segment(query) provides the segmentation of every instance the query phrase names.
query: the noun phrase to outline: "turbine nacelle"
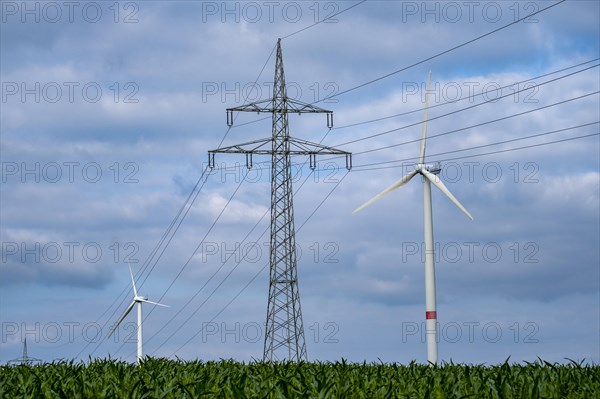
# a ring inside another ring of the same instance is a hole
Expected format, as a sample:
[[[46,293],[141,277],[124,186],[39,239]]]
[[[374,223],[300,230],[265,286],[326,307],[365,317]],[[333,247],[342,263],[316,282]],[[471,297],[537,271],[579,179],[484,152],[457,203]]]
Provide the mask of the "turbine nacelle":
[[[441,171],[441,163],[437,162],[433,162],[435,163],[427,164],[417,164],[415,168],[420,174],[422,169],[423,169],[435,175],[438,175]]]

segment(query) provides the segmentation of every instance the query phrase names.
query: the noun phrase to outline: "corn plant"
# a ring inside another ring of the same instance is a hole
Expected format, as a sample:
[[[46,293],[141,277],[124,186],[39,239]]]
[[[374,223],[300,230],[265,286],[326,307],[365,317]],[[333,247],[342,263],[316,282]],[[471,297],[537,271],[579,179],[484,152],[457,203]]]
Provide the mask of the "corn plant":
[[[0,398],[247,398],[494,398],[503,399],[540,398],[600,398],[600,367],[581,363],[557,364],[539,361],[522,365],[505,363],[493,366],[446,363],[440,366],[430,366],[413,363],[407,365],[378,363],[323,362],[305,363],[272,363],[252,362],[248,364],[231,360],[213,361],[187,361],[147,358],[139,365],[113,360],[96,360],[88,362],[61,361],[36,365],[0,366]]]

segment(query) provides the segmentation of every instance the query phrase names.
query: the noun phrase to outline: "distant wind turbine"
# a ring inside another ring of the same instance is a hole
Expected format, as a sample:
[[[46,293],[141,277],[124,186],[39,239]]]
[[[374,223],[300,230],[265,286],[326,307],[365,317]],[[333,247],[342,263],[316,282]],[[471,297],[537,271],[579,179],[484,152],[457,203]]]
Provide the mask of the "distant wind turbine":
[[[132,271],[129,264],[129,269],[131,277],[134,294],[133,300],[121,317],[111,330],[108,336],[109,338],[111,336],[120,324],[131,311],[137,302],[137,359],[138,365],[141,361],[143,356],[142,345],[142,303],[147,303],[159,306],[166,307],[170,306],[150,301],[145,297],[138,295]]]
[[[425,100],[425,108],[420,145],[420,154],[419,163],[414,170],[409,173],[352,212],[355,213],[363,209],[375,201],[379,199],[410,181],[417,174],[423,176],[423,187],[424,195],[423,200],[424,222],[425,260],[426,319],[427,357],[429,364],[436,364],[438,355],[437,336],[437,321],[435,275],[433,229],[432,215],[431,184],[436,186],[466,215],[473,221],[472,215],[465,208],[452,194],[437,176],[441,170],[440,164],[425,164],[425,155],[428,109],[428,97],[430,89],[431,72],[429,72]]]

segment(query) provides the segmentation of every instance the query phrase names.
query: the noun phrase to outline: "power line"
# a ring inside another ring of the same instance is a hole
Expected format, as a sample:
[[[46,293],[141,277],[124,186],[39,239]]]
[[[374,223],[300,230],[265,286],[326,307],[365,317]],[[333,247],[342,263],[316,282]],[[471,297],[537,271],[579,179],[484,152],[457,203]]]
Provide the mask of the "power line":
[[[508,94],[444,114],[428,119],[427,122],[438,119],[480,106],[489,103],[493,103],[503,98],[509,97],[518,93],[536,88],[586,71],[590,69],[598,67],[600,63],[562,76],[512,92]],[[423,122],[420,121],[396,128],[377,133],[361,138],[338,144],[335,146],[342,146],[346,145],[391,133],[400,130],[419,125]],[[325,136],[332,130],[345,128],[365,124],[395,117],[402,116],[424,110],[424,108],[420,108],[414,110],[380,118],[355,123],[335,128],[329,129]],[[572,66],[531,78],[527,80],[510,84],[500,88],[502,90],[508,87],[532,80],[537,79],[554,74],[599,60],[600,58],[577,64]],[[431,106],[430,108],[434,108],[451,104],[468,99],[473,97],[468,96],[452,102],[447,102]],[[271,117],[267,117],[244,123],[251,124]],[[324,160],[331,160],[339,157],[331,157]],[[354,154],[361,154],[360,151]],[[476,96],[482,96],[482,93]]]
[[[413,67],[434,59],[472,43],[509,27],[535,15],[541,13],[566,1],[567,0],[561,0],[557,2],[534,12],[524,17],[472,39],[446,50],[402,68],[382,76],[348,89],[316,101],[313,104],[329,99],[334,98],[358,89],[379,81],[409,69]]]
[[[526,149],[539,147],[570,141],[591,137],[600,135],[600,132],[593,133],[575,137],[571,137],[553,141],[543,143],[539,143],[525,146],[506,149],[464,156],[451,158],[442,159],[439,161],[449,161],[456,160],[465,159],[483,156],[492,155]],[[372,168],[363,169],[357,170],[352,170],[357,172],[386,169],[397,168],[404,166],[402,165],[391,166]]]
[[[526,16],[501,27],[458,45],[412,64],[377,78],[371,80],[335,94],[325,97],[314,102],[311,104],[315,104],[330,99],[334,98],[355,90],[389,77],[431,60],[437,58],[450,52],[465,46],[474,42],[511,26],[527,19],[535,15],[543,12],[566,1],[567,0],[562,0],[534,12]],[[270,118],[266,117],[244,123],[243,125],[255,123]],[[342,12],[362,3],[360,2],[347,9],[342,11]],[[540,77],[546,76],[545,74]],[[294,34],[300,31],[292,33]]]
[[[270,116],[266,116],[266,117],[259,118],[254,120],[238,124],[236,124],[230,127],[229,129],[233,129],[241,127],[247,125],[259,122],[265,120],[269,119],[270,121],[271,117]],[[239,114],[240,113],[236,114],[239,115]]]
[[[450,158],[444,159],[446,161],[471,158],[479,156],[493,155],[496,154],[510,152],[519,150],[539,147],[570,141],[591,137],[600,135],[600,131],[595,133],[589,134],[557,140],[549,142],[541,143],[530,145],[495,151],[460,157]]]
[[[512,93],[510,93],[476,104],[475,104],[456,110],[434,117],[429,118],[424,122],[429,122],[472,109],[486,104],[493,103],[501,99],[512,96],[523,91],[525,91],[572,76],[590,69],[598,67],[600,64],[596,64],[596,65],[552,79],[529,87],[518,90]],[[388,130],[357,139],[338,144],[335,146],[342,146],[366,140],[372,138],[377,137],[408,128],[420,125],[425,121],[421,121],[413,123],[401,127]],[[360,155],[360,152],[355,153]]]
[[[428,136],[427,140],[470,129],[512,118],[535,112],[552,107],[573,101],[600,93],[600,91],[590,93],[572,98],[526,111],[495,119],[456,129]],[[420,139],[415,139],[372,149],[356,152],[354,152],[354,155],[360,155],[379,151],[404,145],[420,141]],[[387,132],[400,130],[420,124],[421,123],[415,123],[391,130]],[[448,114],[439,117],[429,118],[428,121],[431,120],[438,119],[443,116],[447,116]],[[331,160],[336,159],[336,157],[330,157],[323,160]]]
[[[600,123],[600,121],[592,122],[545,132],[512,139],[465,148],[448,151],[428,155],[432,157],[474,150],[504,144],[540,137],[546,136],[563,132],[593,125]],[[355,168],[363,168],[368,166],[372,166],[403,162],[420,158],[418,157],[412,157],[408,158],[400,159],[389,161],[384,161],[359,165],[355,165],[353,170],[358,171],[364,170]],[[442,159],[439,161],[445,161],[448,159]]]
[[[218,222],[225,211],[245,181],[247,174],[243,176],[243,177],[237,187],[229,198],[228,200],[217,217],[213,222],[204,237],[198,245],[172,281],[167,289],[162,295],[158,301],[160,302],[168,292],[180,276],[191,261],[199,249],[205,241],[212,230]],[[147,315],[149,316],[151,312]]]
[[[596,121],[550,131],[501,141],[497,142],[484,144],[455,150],[447,151],[429,155],[430,157],[451,154],[460,152],[471,151],[475,149],[479,149],[518,141],[527,140],[532,138],[541,137],[589,126],[600,123],[600,121]],[[401,159],[386,161],[375,162],[371,163],[354,165],[352,171],[375,170],[378,168],[360,169],[368,166],[385,165],[385,164],[398,163],[418,159],[418,157],[410,157]],[[470,128],[472,126],[459,129],[457,130],[465,130]],[[449,159],[440,159],[440,161],[445,161]],[[414,142],[420,140],[411,140],[410,142]],[[409,143],[409,142],[397,144],[398,145]],[[451,132],[446,132],[441,134],[443,135]],[[315,171],[322,171],[319,169],[315,169]]]
[[[139,288],[142,288],[147,279],[154,269],[164,253],[166,249],[179,229],[183,221],[192,207],[205,184],[208,179],[208,175],[207,178],[203,182],[201,187],[197,190],[195,195],[183,215],[179,220],[177,226],[167,242],[163,247],[163,248],[157,259],[155,260],[153,265],[142,282],[139,286]],[[202,174],[201,179],[209,168],[206,166]],[[179,216],[179,212],[177,216]]]
[[[209,321],[209,323],[213,322],[216,318],[226,310],[239,296],[269,265],[269,263],[266,263],[251,279],[223,308]],[[186,346],[196,337],[203,331],[204,327],[203,327],[170,355],[173,356],[184,347]],[[153,354],[164,345],[165,341],[159,348],[157,348]]]
[[[429,140],[433,138],[439,137],[482,126],[489,124],[535,112],[552,107],[591,96],[600,93],[600,91],[590,93],[575,97],[537,108],[514,114],[464,127],[436,134],[430,135],[426,138]],[[372,149],[352,153],[355,155],[360,155],[379,151],[404,145],[421,141],[419,138],[398,143]],[[394,129],[374,135],[375,136],[403,129],[421,124],[422,122],[407,125]],[[436,117],[427,119],[428,121],[438,119],[453,113],[449,113]],[[338,159],[340,157],[332,157],[323,159],[323,161]]]
[[[535,15],[543,12],[555,6],[564,2],[566,0],[562,0],[557,2],[501,27],[456,46],[425,59],[380,77],[354,87],[328,97],[319,100],[313,103],[317,103],[325,100],[330,99],[373,83],[433,59],[474,42],[497,32],[522,21]],[[541,75],[540,77],[542,77],[588,63],[596,60],[586,62],[548,74]],[[384,134],[416,125],[420,123],[413,124],[381,133],[379,134]],[[267,117],[244,123],[243,125],[246,125],[267,119],[270,117]],[[527,88],[527,90],[539,86],[538,85]],[[339,144],[343,145],[351,143],[356,141]],[[452,114],[452,113],[448,114],[437,117],[438,118]],[[347,9],[349,9],[361,3],[358,3]],[[474,108],[474,106],[464,108],[466,109]],[[488,102],[486,102],[475,105],[477,106]],[[555,80],[555,79],[544,83],[544,84]],[[520,92],[526,90],[524,89],[518,91]],[[491,100],[491,101],[495,101],[499,98]],[[440,104],[436,106],[446,105],[444,104]],[[416,110],[415,110],[408,113],[416,112]],[[512,93],[509,95],[513,95],[517,93]],[[435,117],[429,120],[437,119]],[[402,113],[395,116],[403,115]],[[368,121],[363,123],[368,123]]]
[[[443,136],[463,131],[493,123],[531,113],[562,104],[600,93],[600,91],[595,91],[597,92],[590,93],[544,106],[526,111],[487,121],[464,127],[451,130],[436,134],[429,135],[427,139]],[[412,143],[419,142],[421,139],[415,139],[372,149],[356,152],[354,152],[354,155],[361,155],[367,153],[375,152]],[[423,122],[419,122],[397,128],[374,135],[375,136],[403,129],[421,124]],[[449,113],[433,118],[428,119],[428,121],[440,118],[453,113]],[[332,160],[339,158],[335,156],[333,157],[323,159],[323,161]],[[358,168],[365,165],[356,165],[353,167]],[[519,140],[522,138],[517,138],[513,140]],[[267,168],[259,168],[263,170]]]
[[[429,140],[433,138],[447,135],[494,123],[531,113],[580,99],[600,93],[600,91],[590,93],[572,98],[529,110],[495,119],[482,122],[472,125],[447,131],[441,133],[429,135],[427,139]],[[412,143],[419,142],[421,139],[414,139],[398,143],[362,151],[354,152],[354,155],[360,155],[368,153],[375,152]],[[423,123],[421,122],[403,126],[389,131],[390,132],[400,130]],[[332,157],[323,159],[323,161],[338,159],[340,157]],[[438,117],[428,119],[427,121],[437,119],[450,114],[446,114]],[[517,138],[506,142],[521,140],[522,138]],[[359,168],[366,165],[355,165],[354,168]],[[264,170],[267,168],[258,168]]]
[[[304,31],[333,18],[359,5],[365,2],[367,0],[362,0],[345,9],[331,15],[310,25],[303,28],[285,36],[281,37],[282,40],[290,37]]]
[[[427,140],[451,134],[470,129],[505,120],[528,114],[559,105],[574,101],[600,93],[600,91],[596,91],[594,92],[564,100],[537,108],[529,110],[503,117],[479,123],[465,127],[452,130],[432,135],[427,137]],[[379,151],[420,141],[420,139],[415,139],[378,148],[356,152],[355,155],[359,155]],[[429,120],[435,119],[434,117]]]
[[[381,121],[424,111],[424,107],[404,112],[386,116],[364,121],[349,124],[335,127],[331,130],[338,130]],[[593,62],[600,60],[600,57],[592,60],[587,61],[568,67],[547,73],[521,81],[512,83],[496,89],[501,91],[512,86],[518,85],[525,83],[571,69]],[[455,100],[429,106],[429,110],[435,108],[452,104],[484,95],[485,93],[483,92],[472,96],[465,96]],[[527,90],[537,87],[537,85],[533,86],[529,86]],[[578,72],[581,72],[590,68],[585,69]],[[253,121],[256,122],[263,119],[261,119]],[[593,66],[596,67],[600,64]],[[513,92],[515,95],[517,92]],[[247,124],[253,122],[247,122]]]

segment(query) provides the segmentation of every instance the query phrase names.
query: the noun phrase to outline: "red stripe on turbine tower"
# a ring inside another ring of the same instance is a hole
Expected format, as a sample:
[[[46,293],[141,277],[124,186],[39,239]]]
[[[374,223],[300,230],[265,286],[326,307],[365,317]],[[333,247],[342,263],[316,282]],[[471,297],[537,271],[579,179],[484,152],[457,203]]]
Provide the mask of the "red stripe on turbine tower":
[[[426,311],[426,318],[427,320],[432,319],[437,319],[437,312],[435,311]]]

